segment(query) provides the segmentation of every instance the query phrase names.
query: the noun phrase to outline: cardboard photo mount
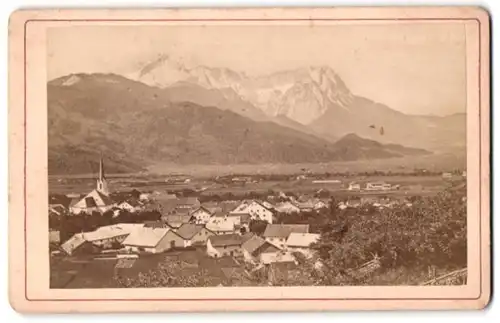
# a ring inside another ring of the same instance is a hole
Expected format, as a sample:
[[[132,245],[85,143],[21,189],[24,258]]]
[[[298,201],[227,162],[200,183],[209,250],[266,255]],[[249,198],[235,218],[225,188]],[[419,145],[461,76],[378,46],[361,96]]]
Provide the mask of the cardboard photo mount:
[[[20,10],[12,13],[9,24],[9,185],[9,283],[10,304],[17,311],[25,313],[80,312],[169,312],[234,311],[293,311],[427,309],[482,309],[489,303],[491,290],[490,253],[490,28],[489,15],[484,9],[473,7],[341,7],[333,8],[198,9]],[[179,26],[188,25],[219,26],[240,24],[253,25],[289,25],[310,26],[334,24],[387,24],[398,28],[399,24],[423,23],[433,24],[452,21],[463,24],[466,33],[467,97],[467,240],[468,275],[467,284],[462,286],[413,286],[245,287],[129,289],[49,289],[50,274],[47,235],[47,90],[46,81],[47,33],[50,28],[70,28],[74,26],[135,26],[152,25]]]

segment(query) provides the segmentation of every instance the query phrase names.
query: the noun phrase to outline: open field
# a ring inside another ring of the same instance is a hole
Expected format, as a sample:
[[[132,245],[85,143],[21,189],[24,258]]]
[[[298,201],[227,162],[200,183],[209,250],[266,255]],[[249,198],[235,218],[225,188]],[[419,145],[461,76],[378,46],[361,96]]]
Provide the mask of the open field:
[[[129,191],[135,188],[141,191],[166,191],[181,192],[186,189],[198,191],[204,194],[218,194],[231,193],[235,194],[249,192],[263,193],[270,191],[310,192],[314,192],[320,189],[324,189],[341,194],[357,194],[361,192],[346,192],[349,183],[354,181],[363,184],[367,182],[384,181],[392,185],[400,185],[399,194],[406,194],[414,193],[418,195],[427,191],[440,191],[450,185],[450,180],[446,180],[439,176],[415,176],[411,175],[405,176],[400,175],[396,176],[362,176],[328,177],[328,180],[337,180],[341,183],[314,183],[313,179],[269,180],[263,180],[241,183],[219,183],[214,180],[193,178],[189,183],[172,184],[155,176],[149,180],[145,179],[138,180],[131,178],[113,178],[108,181],[111,191]],[[71,193],[85,193],[93,189],[95,181],[89,178],[71,178],[73,179],[58,180],[50,179],[49,184],[49,192],[66,194]],[[363,194],[371,194],[371,192],[363,192]]]

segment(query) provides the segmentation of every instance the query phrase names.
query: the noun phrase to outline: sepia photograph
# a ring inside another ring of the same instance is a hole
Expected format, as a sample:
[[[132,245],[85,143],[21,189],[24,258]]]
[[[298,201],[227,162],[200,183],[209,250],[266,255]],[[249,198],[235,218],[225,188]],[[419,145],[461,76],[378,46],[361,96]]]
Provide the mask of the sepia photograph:
[[[481,106],[477,65],[481,34],[477,19],[342,20],[300,19],[296,21],[251,19],[244,20],[140,21],[51,21],[33,22],[32,35],[43,24],[43,36],[32,41],[38,52],[30,65],[29,43],[26,48],[26,66],[44,65],[36,74],[37,86],[25,86],[27,105],[47,108],[32,114],[31,123],[37,123],[37,153],[30,154],[25,142],[25,159],[42,163],[36,173],[41,202],[30,208],[38,213],[36,221],[25,220],[26,244],[36,251],[26,253],[26,262],[42,259],[46,293],[78,293],[89,289],[97,297],[101,290],[150,290],[169,288],[218,290],[228,296],[227,287],[292,288],[299,298],[301,288],[313,288],[338,287],[371,287],[466,288],[483,286],[481,219],[489,215],[482,213],[480,181],[484,180],[481,174],[484,134],[479,130],[486,114],[478,116]],[[36,136],[35,130],[25,132],[25,137]],[[37,271],[28,267],[27,278]],[[27,230],[37,230],[33,239]]]

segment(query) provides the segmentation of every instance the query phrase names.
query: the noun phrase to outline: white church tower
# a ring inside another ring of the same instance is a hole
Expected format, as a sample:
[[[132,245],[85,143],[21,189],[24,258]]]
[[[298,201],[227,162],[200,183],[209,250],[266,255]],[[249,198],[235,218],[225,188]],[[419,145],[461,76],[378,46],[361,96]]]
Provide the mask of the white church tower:
[[[107,196],[109,196],[108,184],[105,177],[104,170],[104,165],[102,155],[100,161],[99,177],[97,180],[97,191]]]

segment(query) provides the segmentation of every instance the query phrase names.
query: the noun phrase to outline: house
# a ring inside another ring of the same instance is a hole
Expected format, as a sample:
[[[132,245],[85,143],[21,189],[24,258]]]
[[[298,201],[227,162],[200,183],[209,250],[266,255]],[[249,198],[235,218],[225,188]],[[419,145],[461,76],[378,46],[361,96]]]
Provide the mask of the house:
[[[186,213],[178,213],[174,214],[164,215],[161,216],[161,220],[169,225],[170,227],[175,228],[179,228],[182,224],[189,223],[191,222],[192,217],[187,210]]]
[[[290,259],[294,260],[289,253],[285,252],[279,248],[258,236],[254,235],[242,244],[242,250],[244,259],[248,262],[254,264],[267,264],[284,261],[290,261]]]
[[[218,235],[239,232],[241,224],[241,217],[235,216],[230,216],[220,215],[218,216],[213,216],[206,225],[206,228],[211,231]]]
[[[267,201],[263,201],[261,202],[262,206],[263,206],[269,210],[272,210],[270,211],[274,210],[275,206],[274,208],[274,205]]]
[[[351,191],[359,191],[361,190],[361,186],[360,184],[355,182],[351,182],[350,184],[349,182],[348,190]]]
[[[290,252],[299,252],[308,258],[312,257],[313,251],[311,248],[311,244],[318,242],[320,238],[320,234],[306,233],[299,233],[291,232],[285,244],[285,249]]]
[[[391,185],[387,183],[383,182],[370,182],[366,183],[366,190],[371,190],[380,191],[389,190],[391,189]]]
[[[259,255],[255,253],[256,250],[266,243],[266,240],[257,235],[253,235],[251,238],[246,240],[242,245],[242,251],[245,261],[252,263],[256,263],[260,261],[258,256]]]
[[[462,177],[465,177],[463,178],[467,177],[467,172],[465,171],[462,172]]]
[[[300,208],[293,203],[286,201],[287,202],[280,203],[276,205],[276,211],[280,213],[291,214],[300,212]]]
[[[202,205],[195,210],[191,212],[191,215],[195,224],[206,224],[212,216],[215,213],[213,213]]]
[[[250,214],[252,220],[262,220],[272,224],[274,213],[269,209],[260,203],[254,200],[248,202],[246,201],[240,204],[237,208],[229,213],[236,214],[243,214],[245,213]]]
[[[119,209],[130,212],[132,213],[141,211],[143,209],[143,205],[139,202],[139,200],[134,199],[130,199],[127,201],[122,201],[116,204],[116,207]]]
[[[184,247],[195,246],[205,246],[209,237],[210,237],[216,234],[202,225],[187,223],[189,224],[183,224],[174,232],[184,240]]]
[[[90,214],[94,212],[104,213],[109,210],[114,206],[114,202],[112,200],[109,195],[108,183],[104,175],[104,165],[102,157],[100,163],[100,167],[99,176],[97,180],[97,187],[78,201],[74,203],[70,206],[70,212],[74,214],[86,213]]]
[[[318,210],[327,209],[329,207],[327,203],[324,201],[320,199],[316,199],[312,201],[313,205],[313,210],[320,211]]]
[[[309,233],[309,224],[268,224],[263,234],[264,239],[274,245],[280,248],[284,248],[286,241],[291,233],[295,232],[296,233]]]
[[[142,227],[132,232],[122,243],[126,250],[130,252],[160,253],[176,247],[176,242],[182,239],[172,232],[172,229],[168,228]]]
[[[226,234],[222,235],[215,235],[208,238],[207,243],[207,254],[211,257],[216,258],[220,258],[225,256],[229,256],[233,257],[242,255],[241,247],[244,239],[241,235],[237,234]]]

